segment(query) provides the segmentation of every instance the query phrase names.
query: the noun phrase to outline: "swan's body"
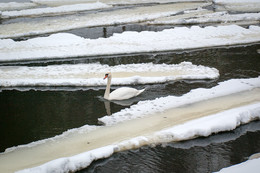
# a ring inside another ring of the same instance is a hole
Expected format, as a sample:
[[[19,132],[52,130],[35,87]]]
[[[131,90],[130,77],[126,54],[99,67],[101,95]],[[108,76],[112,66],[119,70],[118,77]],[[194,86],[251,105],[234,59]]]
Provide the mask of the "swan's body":
[[[145,89],[139,90],[138,90],[134,88],[126,87],[122,87],[117,89],[110,93],[111,81],[112,76],[111,73],[107,73],[104,79],[108,78],[107,83],[106,90],[104,96],[105,99],[110,100],[124,100],[129,99],[133,97],[137,96],[142,93]]]

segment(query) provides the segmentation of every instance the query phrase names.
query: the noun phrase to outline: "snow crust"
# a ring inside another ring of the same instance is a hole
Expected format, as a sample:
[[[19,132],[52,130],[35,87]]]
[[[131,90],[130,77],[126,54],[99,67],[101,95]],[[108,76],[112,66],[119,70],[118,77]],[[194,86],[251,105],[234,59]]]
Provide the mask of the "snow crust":
[[[53,65],[45,67],[12,66],[0,67],[0,85],[4,87],[23,86],[102,86],[106,85],[106,81],[103,79],[105,73],[112,72],[113,79],[112,81],[112,85],[126,85],[154,83],[161,83],[169,81],[184,79],[213,79],[218,78],[219,74],[218,70],[214,68],[211,68],[200,65],[194,65],[189,62],[181,62],[183,63],[170,65],[164,64],[157,64],[149,63],[120,65],[112,66],[97,64],[88,64],[66,65]]]
[[[107,38],[91,39],[85,39],[72,34],[62,33],[50,35],[49,37],[43,37],[35,38],[24,41],[16,42],[10,39],[0,39],[0,61],[7,61],[28,60],[62,58],[82,56],[89,56],[106,55],[121,54],[143,52],[151,52],[175,50],[190,49],[219,46],[251,43],[260,41],[260,26],[250,26],[248,30],[236,25],[229,25],[227,26],[223,26],[213,27],[211,26],[203,28],[196,26],[190,28],[184,27],[178,27],[171,29],[164,30],[160,32],[144,31],[139,33],[137,32],[125,32],[121,34],[115,34],[111,37]]]
[[[192,90],[188,93],[180,97],[172,96],[163,97],[153,100],[145,101],[141,101],[134,105],[129,108],[120,111],[111,115],[97,119],[104,124],[109,126],[114,125],[118,123],[134,119],[145,117],[156,113],[160,113],[164,111],[169,109],[178,107],[197,102],[202,101],[213,98],[228,95],[234,93],[250,90],[254,88],[260,87],[260,77],[256,78],[246,79],[233,79],[220,83],[215,87],[209,89],[205,89],[201,88]]]
[[[40,8],[30,9],[15,11],[6,11],[2,12],[2,18],[9,18],[20,17],[33,16],[54,15],[65,14],[82,11],[92,10],[99,9],[110,8],[113,6],[99,2],[95,2],[97,3],[78,4],[70,5],[66,5],[55,7]]]
[[[225,168],[221,169],[218,173],[243,173],[247,172],[254,173],[258,173],[260,169],[260,158],[257,159],[249,160],[245,162],[243,162],[239,164]]]

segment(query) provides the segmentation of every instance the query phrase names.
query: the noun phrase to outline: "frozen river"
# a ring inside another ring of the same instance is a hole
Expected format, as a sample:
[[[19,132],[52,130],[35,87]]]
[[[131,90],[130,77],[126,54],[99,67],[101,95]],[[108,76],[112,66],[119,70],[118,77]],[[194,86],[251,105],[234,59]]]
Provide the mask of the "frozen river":
[[[68,1],[34,0],[24,4],[1,4],[0,51],[0,142],[0,169],[8,172],[12,172],[36,166],[40,166],[24,172],[50,172],[57,169],[64,172],[69,170],[83,172],[158,172],[213,172],[247,160],[249,156],[260,151],[259,105],[260,67],[260,34],[258,1],[251,0],[249,5],[240,0],[238,5],[219,0],[210,1],[178,2],[171,0],[158,1],[154,0],[133,1],[103,0],[98,2],[86,0]],[[102,79],[107,71],[113,72],[112,90],[124,85],[140,89],[147,89],[140,96],[124,101],[107,101],[103,99],[106,82]],[[83,10],[78,8],[77,3],[84,3]]]

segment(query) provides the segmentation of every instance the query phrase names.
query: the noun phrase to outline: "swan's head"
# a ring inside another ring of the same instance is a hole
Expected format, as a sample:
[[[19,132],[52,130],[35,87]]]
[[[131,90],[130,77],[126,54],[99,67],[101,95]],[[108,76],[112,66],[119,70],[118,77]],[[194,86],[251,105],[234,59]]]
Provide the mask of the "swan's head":
[[[111,78],[111,73],[109,72],[110,73],[106,73],[104,79],[109,78]]]

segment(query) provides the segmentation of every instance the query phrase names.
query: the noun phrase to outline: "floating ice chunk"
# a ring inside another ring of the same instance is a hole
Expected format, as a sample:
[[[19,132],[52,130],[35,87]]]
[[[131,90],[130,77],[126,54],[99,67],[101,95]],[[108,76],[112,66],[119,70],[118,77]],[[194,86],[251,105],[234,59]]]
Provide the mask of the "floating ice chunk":
[[[260,1],[258,0],[213,0],[214,4],[216,4],[215,6],[216,10],[226,10],[231,11],[248,12],[259,12],[260,10]]]
[[[138,33],[139,32],[125,32],[121,34],[115,34],[111,37],[107,38],[91,39],[86,39],[70,34],[59,33],[46,37],[42,37],[31,39],[25,41],[15,42],[9,39],[0,39],[0,61],[19,61],[23,60],[26,61],[40,59],[64,58],[82,56],[89,56],[106,55],[121,54],[143,52],[166,51],[173,50],[193,49],[198,48],[242,44],[256,42],[260,41],[260,27],[256,26],[252,27],[252,26],[248,29],[235,25],[227,25],[229,26],[207,27],[203,28],[197,27],[193,27],[189,28],[185,27],[177,27],[173,29],[169,29],[158,32],[154,32],[146,31]]]
[[[189,62],[181,62],[183,63],[170,65],[164,64],[157,64],[149,63],[120,65],[112,66],[97,64],[88,64],[66,65],[54,65],[43,67],[10,66],[0,67],[0,86],[8,87],[19,86],[102,86],[106,85],[106,81],[103,78],[105,73],[112,72],[113,79],[112,82],[113,85],[147,84],[150,83],[161,83],[175,80],[186,79],[213,79],[218,78],[219,74],[218,69],[207,67],[200,65],[194,65]]]
[[[212,13],[205,11],[201,11],[203,12],[192,12],[196,15],[190,15],[190,13],[188,14],[180,15],[171,17],[163,18],[149,22],[151,24],[173,24],[177,25],[188,24],[193,24],[212,23],[226,23],[239,22],[244,21],[242,22],[251,21],[256,21],[260,20],[260,13],[254,13],[234,14],[229,14],[226,12],[218,12]]]

